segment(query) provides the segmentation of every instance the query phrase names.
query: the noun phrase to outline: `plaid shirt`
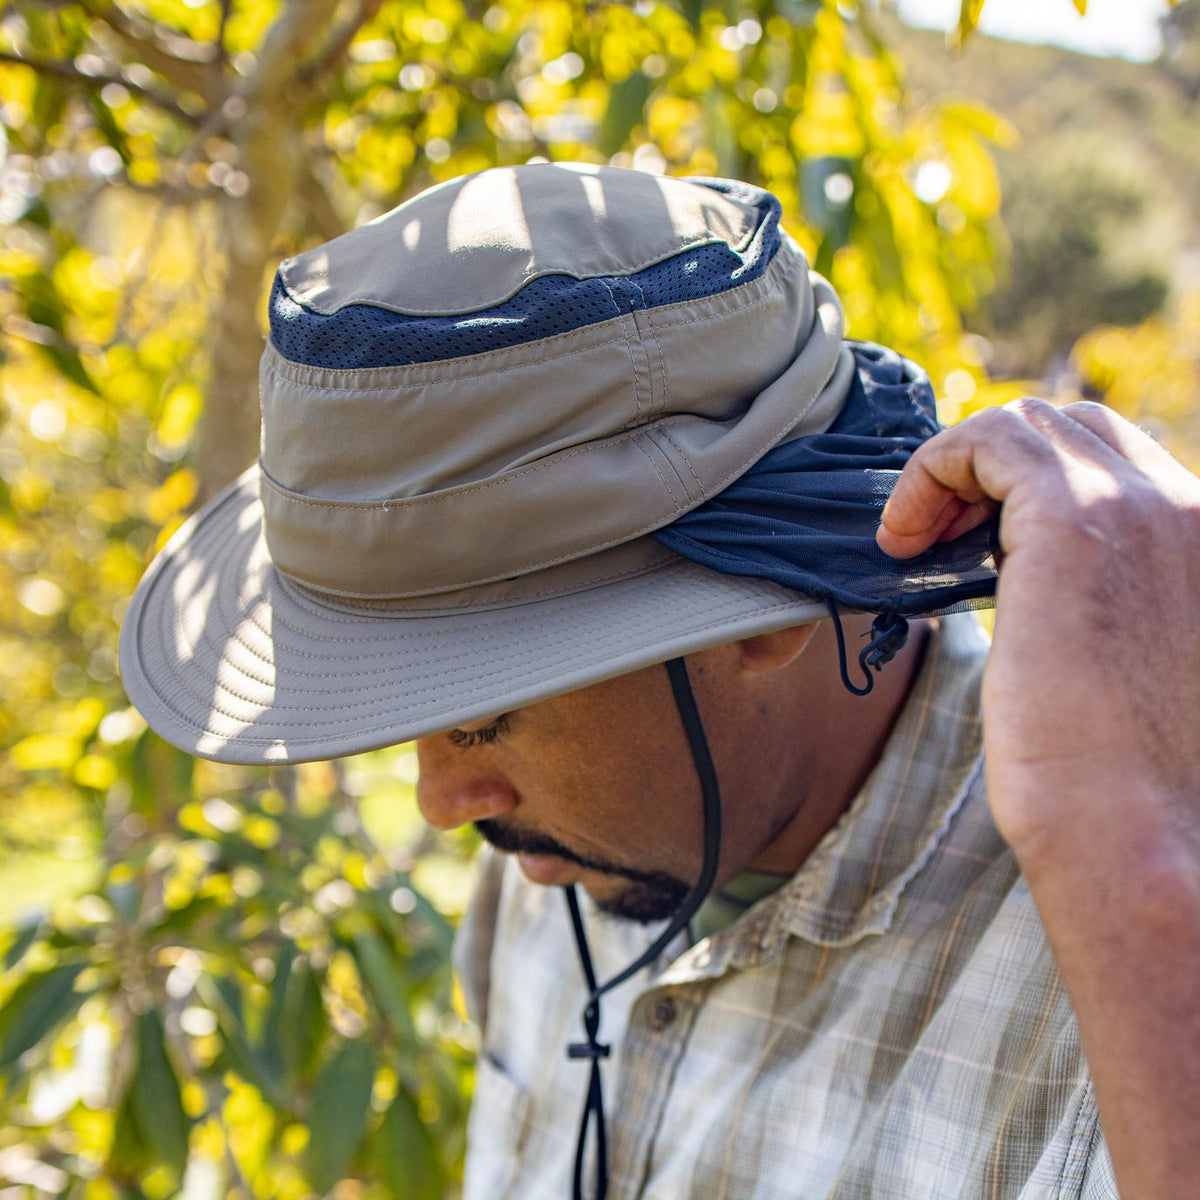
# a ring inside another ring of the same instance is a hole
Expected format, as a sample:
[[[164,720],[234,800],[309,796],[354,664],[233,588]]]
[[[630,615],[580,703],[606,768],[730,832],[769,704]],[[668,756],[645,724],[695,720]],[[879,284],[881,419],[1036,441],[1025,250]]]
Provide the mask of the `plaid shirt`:
[[[604,997],[601,1039],[615,1045],[604,1078],[611,1165],[610,1200],[817,1200],[940,1200],[1117,1196],[1075,1021],[1026,886],[991,821],[983,789],[978,696],[986,639],[971,616],[943,619],[883,756],[852,805],[791,880],[720,933],[688,948]],[[469,1130],[464,1200],[567,1200],[587,1074],[585,1062],[567,1060],[565,1046],[581,1037],[582,978],[560,890],[532,886],[506,861],[490,853],[483,860],[477,895],[461,929],[455,958],[470,1011],[484,1032]],[[598,978],[614,975],[644,948],[652,931],[585,911]]]

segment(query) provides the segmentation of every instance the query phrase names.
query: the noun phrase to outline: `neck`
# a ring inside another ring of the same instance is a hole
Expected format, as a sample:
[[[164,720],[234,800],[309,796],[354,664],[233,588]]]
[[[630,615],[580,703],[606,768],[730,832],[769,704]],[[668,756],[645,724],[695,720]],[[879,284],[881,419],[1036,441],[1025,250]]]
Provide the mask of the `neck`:
[[[920,668],[929,631],[928,622],[913,621],[906,646],[875,678],[875,686],[867,697],[854,696],[841,685],[832,622],[826,622],[806,654],[792,693],[795,702],[787,720],[791,730],[804,730],[804,736],[794,740],[795,753],[781,756],[782,766],[775,795],[788,798],[782,805],[782,822],[761,853],[746,865],[750,868],[782,874],[793,874],[854,800],[880,756]],[[857,642],[857,634],[869,628],[871,617],[846,619],[847,643]],[[808,681],[822,677],[837,681],[836,687],[814,693]],[[814,695],[820,696],[820,704],[813,704]]]

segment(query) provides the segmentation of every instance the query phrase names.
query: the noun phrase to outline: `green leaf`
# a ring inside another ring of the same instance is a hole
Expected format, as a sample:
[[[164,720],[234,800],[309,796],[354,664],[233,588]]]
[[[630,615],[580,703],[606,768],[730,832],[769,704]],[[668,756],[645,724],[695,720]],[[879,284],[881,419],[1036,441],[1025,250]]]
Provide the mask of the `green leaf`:
[[[125,138],[117,124],[109,107],[97,93],[88,93],[88,102],[98,127],[109,146],[117,150],[125,167],[128,168],[132,160]]]
[[[187,1163],[190,1122],[183,1108],[180,1086],[166,1049],[162,1020],[156,1010],[150,1010],[139,1019],[137,1031],[137,1062],[130,1088],[130,1098],[137,1125],[157,1160],[181,1175]]]
[[[151,1163],[152,1157],[138,1124],[132,1100],[132,1086],[122,1097],[115,1114],[111,1141],[106,1162],[106,1170],[120,1180],[131,1180],[145,1172]]]
[[[413,1099],[402,1086],[388,1109],[372,1144],[375,1167],[378,1177],[394,1200],[438,1200],[445,1195],[446,1181],[432,1137],[420,1119]]]
[[[193,797],[193,779],[195,771],[195,759],[172,746],[147,729],[138,738],[134,746],[129,778],[132,785],[131,806],[134,811],[149,816],[165,812],[173,812]]]
[[[201,919],[221,907],[217,898],[210,895],[194,896],[178,909],[169,909],[163,919],[153,924],[154,931],[158,933],[178,932],[188,930]]]
[[[276,956],[271,984],[269,1003],[262,1026],[259,1042],[261,1058],[272,1076],[283,1079],[286,1067],[283,1046],[281,1022],[293,966],[297,959],[298,953],[294,943],[285,939]]]
[[[84,968],[84,963],[53,968],[27,977],[17,986],[0,1011],[0,1068],[7,1067],[55,1030],[78,1009],[86,994],[74,992],[74,983]]]
[[[309,1121],[311,1136],[304,1155],[304,1171],[313,1190],[320,1194],[328,1192],[344,1175],[363,1136],[374,1077],[374,1064],[371,1047],[362,1039],[344,1043],[325,1064],[314,1083]]]
[[[394,953],[390,946],[371,929],[361,929],[354,932],[351,948],[368,990],[397,1040],[402,1047],[413,1047],[417,1040],[407,999],[407,988]]]
[[[19,963],[36,939],[41,927],[41,920],[35,920],[25,926],[18,928],[12,941],[5,952],[3,962],[3,971],[7,971]]]
[[[625,79],[611,85],[605,116],[597,133],[597,146],[605,156],[613,155],[624,146],[631,132],[643,119],[644,108],[650,94],[652,81],[644,72],[637,70]]]
[[[317,1062],[328,1032],[328,1026],[318,977],[306,958],[295,963],[290,971],[283,1003],[279,1018],[279,1033],[285,1074],[290,1087],[308,1077]]]
[[[247,1013],[242,993],[236,982],[226,977],[204,974],[197,981],[197,992],[217,1016],[218,1027],[223,1039],[225,1065],[256,1087],[273,1107],[291,1112],[292,1100],[284,1086],[281,1075],[250,1040],[246,1022]]]

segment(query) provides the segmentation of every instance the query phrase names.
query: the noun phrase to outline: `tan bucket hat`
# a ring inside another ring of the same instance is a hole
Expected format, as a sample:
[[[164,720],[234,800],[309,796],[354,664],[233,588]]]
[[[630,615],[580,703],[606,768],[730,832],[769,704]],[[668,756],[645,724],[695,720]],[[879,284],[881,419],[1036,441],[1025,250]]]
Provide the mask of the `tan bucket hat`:
[[[853,374],[837,298],[778,225],[778,202],[760,189],[718,180],[681,180],[613,168],[543,164],[489,170],[429,190],[375,221],[281,265],[271,299],[271,332],[261,366],[261,461],[193,517],[157,557],[136,592],[122,630],[120,671],[130,698],[162,737],[197,755],[231,763],[299,762],[356,753],[464,724],[705,647],[826,616],[826,605],[764,580],[724,575],[676,555],[648,535],[717,494],[781,440],[823,431],[839,413]]]

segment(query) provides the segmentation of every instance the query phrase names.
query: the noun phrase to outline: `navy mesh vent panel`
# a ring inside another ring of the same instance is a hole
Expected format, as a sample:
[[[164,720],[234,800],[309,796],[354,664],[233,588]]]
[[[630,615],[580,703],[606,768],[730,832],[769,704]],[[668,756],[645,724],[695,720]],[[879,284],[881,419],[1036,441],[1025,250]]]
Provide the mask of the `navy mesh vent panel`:
[[[858,369],[841,414],[827,432],[791,439],[772,448],[728,488],[652,535],[681,555],[723,573],[769,579],[798,592],[852,608],[912,616],[945,612],[976,603],[994,593],[997,526],[995,520],[950,542],[940,542],[915,558],[899,561],[883,553],[874,539],[881,512],[904,465],[918,446],[938,431],[932,387],[922,369],[892,351],[871,344],[851,342]]]
[[[509,300],[492,308],[460,316],[414,317],[366,304],[351,304],[331,315],[315,313],[289,296],[277,274],[270,301],[271,340],[281,355],[294,362],[337,370],[432,362],[499,349],[564,333],[638,309],[646,309],[709,296],[752,281],[764,273],[780,244],[779,201],[758,188],[723,186],[719,189],[755,203],[762,216],[750,243],[741,254],[720,243],[693,248],[635,274],[578,279],[563,275],[544,276],[531,281]]]

